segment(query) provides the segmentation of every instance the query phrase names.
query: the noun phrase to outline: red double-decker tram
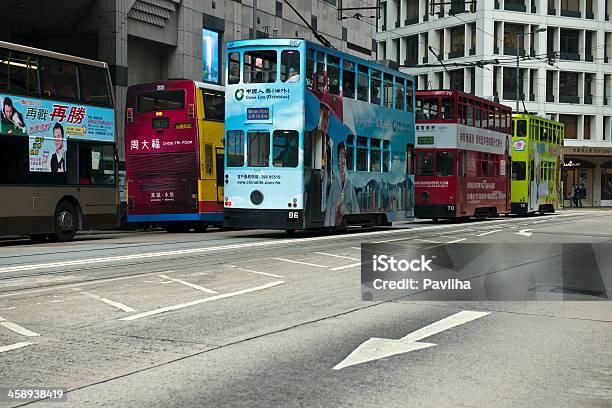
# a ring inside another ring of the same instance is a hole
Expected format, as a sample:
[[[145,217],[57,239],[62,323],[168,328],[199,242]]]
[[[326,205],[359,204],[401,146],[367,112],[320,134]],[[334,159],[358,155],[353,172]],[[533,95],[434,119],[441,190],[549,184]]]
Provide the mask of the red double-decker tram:
[[[509,213],[511,208],[510,181],[509,173],[511,157],[510,145],[512,134],[512,108],[459,91],[418,91],[416,95],[416,159],[415,192],[415,217],[435,220],[474,217],[492,217]]]

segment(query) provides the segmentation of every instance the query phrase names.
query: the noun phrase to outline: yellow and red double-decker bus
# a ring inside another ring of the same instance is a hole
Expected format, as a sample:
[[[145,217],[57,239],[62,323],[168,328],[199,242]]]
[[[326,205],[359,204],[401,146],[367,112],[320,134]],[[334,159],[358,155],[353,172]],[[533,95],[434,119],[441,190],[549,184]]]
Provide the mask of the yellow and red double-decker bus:
[[[220,86],[187,80],[170,80],[134,85],[128,88],[126,106],[126,169],[128,192],[128,222],[161,225],[170,232],[182,232],[191,229],[204,230],[210,225],[221,225],[223,221],[223,177],[224,149],[223,145],[224,89]]]

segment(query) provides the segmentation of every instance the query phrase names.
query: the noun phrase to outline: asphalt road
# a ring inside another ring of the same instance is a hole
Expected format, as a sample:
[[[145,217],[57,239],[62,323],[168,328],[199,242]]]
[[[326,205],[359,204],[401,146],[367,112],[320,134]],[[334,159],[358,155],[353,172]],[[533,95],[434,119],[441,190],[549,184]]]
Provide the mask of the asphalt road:
[[[383,229],[357,230],[337,235],[301,234],[290,237],[275,231],[213,231],[202,233],[169,234],[161,231],[81,235],[76,242],[33,245],[24,240],[0,241],[0,390],[4,395],[11,389],[63,388],[68,396],[63,402],[29,401],[33,406],[188,407],[329,407],[334,406],[419,407],[526,407],[612,407],[612,302],[582,300],[594,298],[580,293],[559,293],[558,286],[543,286],[534,292],[540,301],[421,301],[407,297],[385,302],[361,301],[360,252],[361,243],[383,243],[396,246],[430,248],[469,243],[610,243],[612,239],[612,212],[604,210],[562,210],[553,215],[455,223],[418,222]],[[403,347],[415,339],[430,345],[378,359],[379,348],[368,351],[369,361],[339,368],[338,364],[371,338],[403,340]],[[25,402],[0,395],[0,406],[20,406]],[[612,293],[612,275],[602,276],[606,292],[600,300]],[[477,311],[476,317],[435,329]],[[502,266],[503,260],[489,259],[492,266]]]

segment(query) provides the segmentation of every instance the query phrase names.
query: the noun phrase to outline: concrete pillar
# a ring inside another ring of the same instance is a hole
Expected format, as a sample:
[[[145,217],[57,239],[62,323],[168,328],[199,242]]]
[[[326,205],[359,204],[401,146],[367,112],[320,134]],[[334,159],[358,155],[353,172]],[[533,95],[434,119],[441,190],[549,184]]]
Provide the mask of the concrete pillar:
[[[202,17],[201,2],[194,0],[184,0],[177,7],[177,47],[169,51],[168,56],[168,78],[182,78],[196,80],[202,80]],[[170,26],[165,29],[172,29]]]
[[[113,83],[113,89],[115,98],[116,126],[118,137],[118,154],[121,161],[125,160],[124,141],[124,118],[126,91],[128,84],[128,74],[127,13],[133,4],[133,0],[99,0],[98,5],[99,9],[98,18],[98,59],[108,63]]]
[[[476,22],[476,55],[483,56],[483,58],[488,58],[493,54],[493,50],[495,46],[493,37],[483,33],[493,33],[494,29],[494,23],[493,19],[485,15],[487,11],[478,11],[478,14]],[[475,91],[476,95],[487,96],[493,96],[493,67],[489,67],[489,69],[476,68],[475,72],[476,78],[475,83],[476,89]],[[502,90],[499,87],[497,89]]]

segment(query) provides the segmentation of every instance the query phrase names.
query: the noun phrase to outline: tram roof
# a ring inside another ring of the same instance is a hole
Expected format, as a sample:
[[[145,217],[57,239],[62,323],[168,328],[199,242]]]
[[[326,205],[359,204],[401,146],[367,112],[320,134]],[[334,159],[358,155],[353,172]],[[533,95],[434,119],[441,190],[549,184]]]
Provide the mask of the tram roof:
[[[565,127],[564,123],[556,121],[537,115],[528,114],[522,113],[521,114],[517,113],[513,115],[513,119],[516,120],[536,120],[551,124],[559,125],[560,126]]]
[[[307,47],[322,51],[342,58],[347,58],[358,64],[373,67],[377,70],[406,78],[414,82],[415,79],[413,75],[381,65],[380,63],[370,60],[366,60],[345,52],[329,48],[302,38],[269,38],[265,39],[249,39],[227,42],[226,47],[228,54],[231,49],[237,48],[250,47],[283,46],[292,47],[296,46],[296,41],[300,44],[305,43]]]
[[[463,91],[455,90],[418,90],[416,94],[416,98],[423,97],[435,97],[454,96],[456,95],[482,102],[502,108],[511,112],[512,108],[508,106],[494,101],[483,97],[476,96],[472,94]]]

